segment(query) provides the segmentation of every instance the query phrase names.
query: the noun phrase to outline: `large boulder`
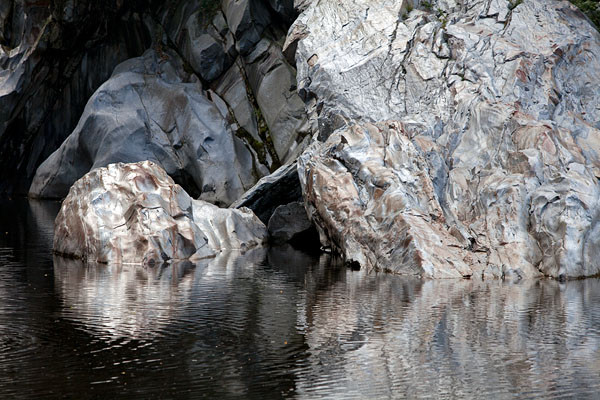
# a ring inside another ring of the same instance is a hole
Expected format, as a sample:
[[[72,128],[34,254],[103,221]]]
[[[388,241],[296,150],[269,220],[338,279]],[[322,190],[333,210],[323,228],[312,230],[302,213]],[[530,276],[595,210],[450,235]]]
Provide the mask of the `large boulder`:
[[[149,265],[153,265],[171,260],[195,260],[214,256],[224,250],[246,250],[261,245],[267,238],[266,226],[249,210],[222,209],[203,201],[193,199],[155,163],[145,161],[132,164],[112,164],[106,167],[93,170],[75,183],[64,201],[55,222],[54,251],[60,255],[92,262]]]
[[[331,139],[308,150],[299,166],[309,213],[321,228],[323,239],[331,242],[350,259],[369,267],[427,276],[495,275],[579,277],[599,274],[600,222],[600,98],[595,89],[600,81],[600,36],[580,11],[568,2],[533,0],[512,3],[506,0],[470,1],[465,7],[452,1],[435,1],[418,9],[418,2],[381,0],[348,2],[326,1],[312,2],[291,28],[287,45],[297,44],[298,85],[322,140]]]
[[[160,164],[174,180],[184,186],[193,195],[216,204],[228,205],[250,188],[264,173],[248,145],[235,135],[226,121],[227,108],[221,109],[205,95],[198,80],[192,75],[186,74],[177,55],[170,52],[160,54],[150,49],[143,56],[120,64],[106,83],[101,86],[88,103],[78,125],[66,141],[39,167],[30,189],[30,196],[48,198],[63,198],[72,184],[90,170],[118,162],[133,162],[149,160]]]

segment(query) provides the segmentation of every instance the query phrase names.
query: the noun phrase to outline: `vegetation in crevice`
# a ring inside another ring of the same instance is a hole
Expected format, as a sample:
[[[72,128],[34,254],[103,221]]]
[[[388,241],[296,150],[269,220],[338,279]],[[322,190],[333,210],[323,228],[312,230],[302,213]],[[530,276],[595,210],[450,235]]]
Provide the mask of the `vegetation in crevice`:
[[[519,5],[523,3],[523,0],[510,0],[508,6],[509,10],[513,10],[515,8]]]
[[[273,143],[270,130],[256,99],[250,84],[248,81],[246,72],[243,64],[241,61],[239,65],[246,89],[246,93],[254,111],[254,112],[258,127],[258,132],[259,136],[263,141],[265,147],[272,159],[272,164],[268,167],[272,173],[282,165],[276,152]]]

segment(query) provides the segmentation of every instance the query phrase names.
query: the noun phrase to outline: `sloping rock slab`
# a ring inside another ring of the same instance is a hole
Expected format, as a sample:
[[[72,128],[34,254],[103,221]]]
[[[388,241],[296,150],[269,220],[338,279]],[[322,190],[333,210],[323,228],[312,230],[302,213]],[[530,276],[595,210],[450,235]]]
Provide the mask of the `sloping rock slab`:
[[[204,201],[194,200],[155,163],[146,161],[132,164],[112,164],[106,167],[93,170],[75,183],[64,201],[55,222],[54,251],[62,255],[94,262],[151,265],[170,260],[200,259],[214,256],[222,250],[245,250],[262,244],[268,237],[266,228],[250,210],[221,209]]]
[[[282,166],[272,174],[260,179],[257,184],[231,205],[232,208],[237,208],[246,207],[252,210],[263,223],[267,224],[273,213],[278,206],[302,200],[302,191],[299,180],[296,162]]]

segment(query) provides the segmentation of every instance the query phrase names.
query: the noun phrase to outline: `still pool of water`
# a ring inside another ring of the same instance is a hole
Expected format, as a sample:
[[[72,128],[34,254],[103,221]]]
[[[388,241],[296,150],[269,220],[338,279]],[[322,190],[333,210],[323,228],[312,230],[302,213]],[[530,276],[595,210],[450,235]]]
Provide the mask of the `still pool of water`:
[[[347,269],[332,262],[327,256],[314,257],[286,248],[254,251],[244,255],[227,254],[201,264],[186,263],[151,269],[111,266],[86,266],[51,257],[53,221],[60,204],[19,200],[0,202],[0,399],[82,398],[260,398],[338,398],[342,399],[435,398],[600,398],[600,280],[592,279],[562,283],[550,280],[511,282],[470,280],[424,281]]]

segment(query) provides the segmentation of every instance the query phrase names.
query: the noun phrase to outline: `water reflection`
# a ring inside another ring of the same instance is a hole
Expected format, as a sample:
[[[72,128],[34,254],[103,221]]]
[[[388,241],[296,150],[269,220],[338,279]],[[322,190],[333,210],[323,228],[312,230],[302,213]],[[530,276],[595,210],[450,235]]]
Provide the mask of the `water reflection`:
[[[80,397],[81,392],[97,398],[267,398],[278,397],[311,398],[548,398],[562,397],[595,398],[600,390],[600,281],[596,279],[562,283],[549,280],[510,282],[473,280],[425,281],[349,270],[327,256],[314,257],[285,246],[241,254],[228,253],[198,264],[184,263],[149,269],[100,265],[83,265],[66,259],[51,259],[52,225],[57,204],[15,202],[4,204],[0,219],[0,251],[0,398]]]
[[[309,397],[317,395],[363,398],[408,396],[413,397],[444,397],[457,398],[491,396],[496,398],[569,396],[592,397],[597,396],[600,373],[599,329],[600,325],[600,283],[597,279],[560,284],[554,281],[532,281],[516,284],[474,281],[418,281],[408,282],[386,275],[370,279],[359,273],[346,273],[352,277],[305,304],[310,318],[306,338],[309,345],[309,366],[299,373],[299,392]]]
[[[205,265],[195,265],[185,262],[148,269],[129,266],[94,264],[85,264],[80,261],[54,257],[54,275],[56,291],[63,299],[62,317],[82,323],[92,333],[107,338],[118,338],[122,337],[137,338],[149,337],[159,335],[166,324],[179,317],[180,310],[189,300],[189,294],[205,269]]]

